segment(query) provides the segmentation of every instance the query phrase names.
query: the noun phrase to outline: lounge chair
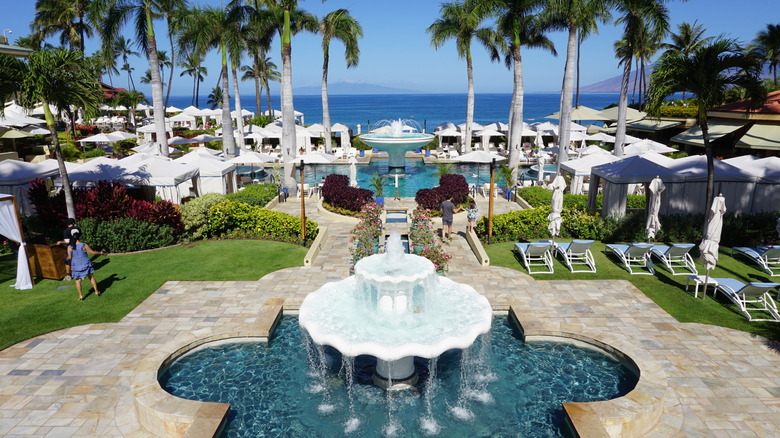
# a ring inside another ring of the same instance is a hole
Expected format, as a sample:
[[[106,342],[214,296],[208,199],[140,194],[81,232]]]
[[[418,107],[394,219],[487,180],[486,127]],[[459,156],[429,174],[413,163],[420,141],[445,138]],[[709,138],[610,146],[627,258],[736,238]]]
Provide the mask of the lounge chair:
[[[632,244],[610,244],[606,245],[606,250],[610,251],[617,256],[628,270],[630,274],[639,274],[654,275],[655,271],[653,265],[650,253],[653,248],[653,244],[630,243]],[[645,269],[649,272],[634,272],[636,268]]]
[[[444,151],[439,151],[441,152],[437,152],[436,157],[440,160],[447,159],[448,157],[448,153]]]
[[[570,242],[560,242],[556,244],[557,249],[557,253],[561,255],[571,272],[596,272],[595,262],[590,249],[594,241],[592,240],[574,240]],[[586,265],[581,269],[575,269],[575,265]]]
[[[776,246],[762,246],[754,248],[748,247],[736,247],[732,248],[732,256],[736,250],[736,252],[744,255],[757,263],[771,276],[780,276],[780,246],[774,245]]]
[[[520,255],[522,263],[524,264],[529,273],[552,273],[554,272],[552,256],[552,244],[549,242],[534,242],[530,243],[515,243],[515,250]],[[547,269],[534,272],[532,272],[532,266],[544,267]]]
[[[780,284],[776,283],[763,283],[753,282],[746,284],[738,280],[731,278],[715,278],[717,285],[715,289],[714,296],[716,296],[718,291],[722,292],[733,302],[737,305],[744,316],[750,321],[775,321],[780,322],[780,315],[776,304],[769,294],[772,289],[777,288]],[[773,317],[770,319],[766,318],[758,319],[753,317],[750,312],[767,312]],[[758,304],[758,306],[753,306],[748,304]]]
[[[692,244],[672,244],[670,245],[654,245],[652,249],[651,254],[661,261],[673,275],[684,275],[688,274],[699,275],[693,260],[689,253],[691,249],[696,245]],[[674,268],[681,269],[686,269],[690,272],[676,272]]]

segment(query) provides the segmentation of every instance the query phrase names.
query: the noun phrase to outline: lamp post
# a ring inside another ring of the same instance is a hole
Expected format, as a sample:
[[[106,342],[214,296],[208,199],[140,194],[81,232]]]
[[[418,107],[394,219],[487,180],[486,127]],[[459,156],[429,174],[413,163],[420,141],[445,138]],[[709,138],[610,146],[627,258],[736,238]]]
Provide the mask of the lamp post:
[[[491,175],[490,179],[489,200],[488,228],[488,243],[491,243],[492,234],[493,216],[494,193],[495,183],[495,168],[496,160],[497,159],[493,158],[490,164],[490,169]]]
[[[302,239],[304,242],[306,237],[305,220],[306,222],[305,213],[305,197],[303,192],[304,182],[304,160],[301,160],[300,165],[300,187],[301,209],[301,231]]]

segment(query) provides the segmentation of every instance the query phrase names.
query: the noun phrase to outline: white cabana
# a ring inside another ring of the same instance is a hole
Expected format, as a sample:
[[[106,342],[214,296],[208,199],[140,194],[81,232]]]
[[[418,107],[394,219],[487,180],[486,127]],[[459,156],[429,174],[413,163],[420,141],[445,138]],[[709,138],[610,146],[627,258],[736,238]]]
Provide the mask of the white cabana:
[[[26,247],[21,226],[21,221],[19,217],[18,208],[14,206],[15,202],[13,196],[0,195],[0,234],[20,245],[18,251],[16,277],[16,282],[11,286],[19,290],[28,290],[33,288],[32,278],[27,255]]]
[[[338,133],[340,138],[340,146],[346,150],[351,146],[351,140],[350,138],[351,134],[351,130],[348,126],[341,123],[336,123],[331,126],[331,133]]]
[[[44,169],[48,170],[55,169],[59,174],[59,165],[58,160],[54,159],[46,159],[43,161],[36,164]],[[68,173],[72,172],[79,168],[81,164],[65,161],[64,160],[64,165]]]
[[[134,164],[137,169],[130,169],[119,177],[116,182],[123,185],[138,187],[154,187],[156,196],[179,205],[182,197],[179,185],[186,181],[191,180],[196,184],[200,169],[191,165],[173,162],[161,157],[153,157]]]
[[[488,151],[489,149],[490,141],[491,137],[503,137],[504,135],[503,133],[492,129],[484,129],[479,131],[475,131],[473,135],[481,138],[481,144],[483,150]]]
[[[605,154],[591,154],[579,159],[571,160],[561,163],[561,169],[572,174],[570,189],[571,194],[582,194],[584,178],[590,176],[593,167],[613,162],[620,159],[611,154],[607,153]]]
[[[755,192],[753,196],[751,210],[753,212],[769,212],[777,210],[780,205],[780,157],[773,156],[759,159],[758,157],[747,155],[724,160],[723,162],[733,165],[741,169],[751,173],[758,177],[755,188]]]
[[[447,129],[452,129],[457,130],[457,127],[454,123],[450,122],[445,122],[443,123],[438,125],[434,127],[434,132],[435,134],[438,130],[439,131]]]
[[[181,182],[180,189],[182,193],[188,193],[191,195],[201,195],[207,193],[211,193],[228,194],[234,192],[235,172],[236,166],[232,163],[223,162],[220,159],[209,154],[197,151],[193,151],[173,161],[174,162],[193,166],[199,168],[199,173],[197,189],[197,194],[191,181]]]
[[[15,196],[21,214],[28,216],[34,214],[34,207],[31,202],[27,192],[30,187],[30,183],[37,179],[44,179],[57,176],[59,175],[59,169],[16,160],[5,160],[0,162],[0,195],[5,194]]]
[[[441,130],[433,132],[438,138],[440,146],[442,147],[446,146],[442,142],[442,137],[455,137],[457,140],[457,144],[460,144],[463,138],[464,134],[460,132],[453,128],[446,128]]]
[[[628,156],[631,155],[637,155],[642,153],[651,152],[662,154],[676,152],[678,152],[678,150],[661,143],[648,139],[644,139],[630,144],[624,148],[624,155]]]
[[[173,116],[168,119],[169,121],[174,123],[174,126],[186,126],[190,129],[194,129],[196,124],[196,120],[195,116],[187,114],[183,112],[174,116]]]
[[[161,152],[160,147],[157,143],[149,142],[135,147],[131,149],[133,151],[137,153],[146,153],[160,155]],[[174,147],[168,146],[169,155],[170,155],[178,151],[174,148]]]
[[[165,110],[166,113],[177,113],[182,112],[182,109],[178,108],[174,106],[168,106]]]
[[[115,182],[123,175],[131,172],[135,170],[135,165],[131,164],[126,165],[117,160],[104,157],[98,157],[84,164],[73,172],[69,172],[69,180],[72,186],[77,187],[90,187],[96,185],[97,182],[102,181]],[[62,179],[58,177],[54,182],[55,187],[62,187]]]

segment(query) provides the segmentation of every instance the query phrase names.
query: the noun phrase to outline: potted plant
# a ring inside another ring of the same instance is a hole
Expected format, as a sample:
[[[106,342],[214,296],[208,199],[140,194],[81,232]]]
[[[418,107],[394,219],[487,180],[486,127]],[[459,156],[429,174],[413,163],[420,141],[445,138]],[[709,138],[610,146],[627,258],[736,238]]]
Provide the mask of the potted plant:
[[[513,168],[506,165],[507,164],[502,164],[497,173],[497,178],[500,184],[503,184],[502,188],[503,188],[506,197],[509,201],[511,191],[515,184],[515,180],[513,176]]]
[[[371,177],[369,185],[373,190],[375,194],[376,204],[379,205],[384,205],[383,191],[384,185],[387,179],[384,175],[380,175],[375,171],[372,177]]]

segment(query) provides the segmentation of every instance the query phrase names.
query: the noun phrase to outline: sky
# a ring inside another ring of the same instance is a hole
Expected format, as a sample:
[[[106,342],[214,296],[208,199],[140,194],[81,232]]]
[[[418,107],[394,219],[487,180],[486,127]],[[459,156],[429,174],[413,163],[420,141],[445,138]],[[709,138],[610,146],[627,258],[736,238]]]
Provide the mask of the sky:
[[[359,42],[361,54],[358,66],[347,69],[344,59],[344,46],[338,41],[332,41],[330,49],[329,83],[367,83],[424,93],[467,93],[466,61],[457,57],[454,42],[449,42],[437,50],[432,47],[426,29],[438,18],[441,2],[428,0],[329,0],[324,3],[318,0],[301,0],[298,5],[321,18],[329,12],[344,7],[362,24],[364,36]],[[706,30],[706,35],[723,35],[748,43],[768,24],[780,22],[777,14],[778,0],[690,0],[686,2],[672,0],[668,3],[672,31],[680,23],[698,21]],[[554,31],[549,36],[558,51],[557,57],[545,51],[524,49],[522,55],[525,92],[559,92],[564,69],[567,33]],[[612,21],[599,26],[599,33],[586,40],[582,46],[581,85],[587,85],[621,74],[612,48],[615,41],[621,38],[622,32]],[[293,87],[320,87],[322,74],[321,36],[301,33],[292,40]],[[472,45],[475,93],[512,93],[512,74],[503,63],[491,63],[484,48],[476,42]],[[34,0],[0,0],[4,11],[0,26],[11,42],[30,33],[29,25],[35,14]],[[201,85],[200,95],[205,96],[215,86],[220,68],[220,57],[213,51],[205,60],[209,75]],[[182,68],[176,67],[171,95],[191,96],[192,80],[189,76],[179,77]],[[139,83],[139,78],[148,68],[148,61],[139,57],[132,60],[134,80],[139,91],[151,95],[150,86]],[[158,50],[170,51],[163,23],[157,21]],[[281,71],[280,42],[276,37],[269,55]],[[255,91],[253,81],[240,84],[242,95],[252,96]],[[115,86],[128,88],[127,75],[120,71],[124,76],[112,79]],[[86,46],[87,55],[96,52],[99,40],[89,39]],[[190,0],[191,4],[220,4],[220,0]],[[124,33],[130,35],[132,26],[126,26]],[[278,93],[278,85],[272,85],[272,93]],[[56,45],[59,39],[52,37],[49,42]],[[251,64],[251,59],[243,59],[243,65]]]

